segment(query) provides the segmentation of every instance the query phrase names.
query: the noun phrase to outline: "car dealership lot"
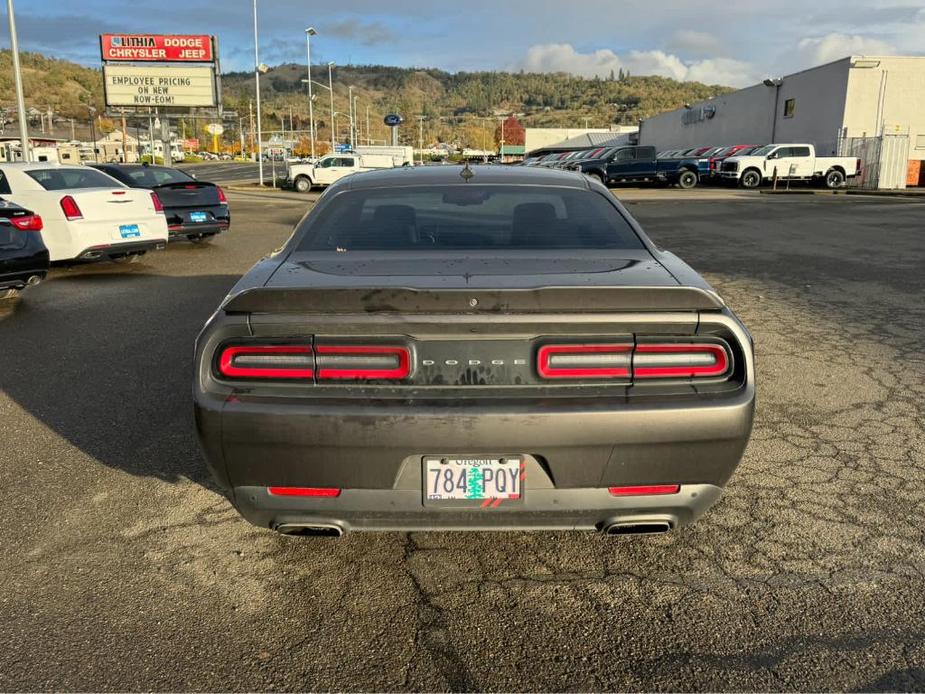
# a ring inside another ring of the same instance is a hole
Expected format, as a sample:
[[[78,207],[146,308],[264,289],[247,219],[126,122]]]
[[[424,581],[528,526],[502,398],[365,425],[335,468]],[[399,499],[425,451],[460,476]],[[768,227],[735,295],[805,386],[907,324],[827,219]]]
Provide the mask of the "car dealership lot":
[[[572,533],[354,534],[335,541],[281,537],[247,525],[216,492],[199,457],[191,420],[192,343],[199,328],[231,285],[260,255],[280,245],[313,196],[230,193],[235,226],[208,246],[179,243],[129,266],[106,264],[51,272],[49,280],[0,310],[0,413],[2,433],[0,548],[4,586],[0,598],[0,690],[18,689],[922,689],[925,685],[925,415],[924,203],[912,201],[816,196],[773,197],[729,191],[718,197],[660,191],[623,195],[653,238],[703,272],[751,329],[756,341],[760,401],[752,442],[722,501],[694,526],[668,536],[622,539]]]

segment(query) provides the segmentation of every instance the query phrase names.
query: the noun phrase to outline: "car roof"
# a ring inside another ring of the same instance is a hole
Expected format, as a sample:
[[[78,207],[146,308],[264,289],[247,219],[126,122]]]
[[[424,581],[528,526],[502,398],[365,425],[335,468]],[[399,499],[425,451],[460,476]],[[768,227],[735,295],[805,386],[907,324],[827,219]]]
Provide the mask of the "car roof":
[[[358,173],[342,179],[352,189],[397,186],[425,185],[457,185],[465,182],[487,184],[532,185],[554,185],[578,188],[588,188],[586,177],[579,173],[557,169],[525,167],[513,167],[494,165],[478,165],[466,167],[458,165],[450,166],[434,166],[399,167]],[[462,175],[466,168],[472,176]]]
[[[0,162],[0,167],[15,169],[46,169],[50,168],[59,169],[81,169],[85,167],[81,165],[61,164],[57,162],[27,162],[17,161],[15,162]]]

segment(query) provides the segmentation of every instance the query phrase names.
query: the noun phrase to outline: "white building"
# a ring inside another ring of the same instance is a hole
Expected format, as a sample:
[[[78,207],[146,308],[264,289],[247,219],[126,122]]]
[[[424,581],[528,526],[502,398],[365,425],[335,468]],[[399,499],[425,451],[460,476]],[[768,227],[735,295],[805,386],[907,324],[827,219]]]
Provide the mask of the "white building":
[[[659,150],[712,145],[761,144],[777,142],[807,142],[813,144],[820,154],[856,154],[858,143],[847,142],[847,138],[881,138],[885,136],[900,136],[889,146],[896,149],[896,165],[913,163],[908,169],[918,171],[918,161],[925,159],[925,57],[899,56],[851,56],[837,61],[789,75],[655,116],[642,121],[639,144],[655,145]]]

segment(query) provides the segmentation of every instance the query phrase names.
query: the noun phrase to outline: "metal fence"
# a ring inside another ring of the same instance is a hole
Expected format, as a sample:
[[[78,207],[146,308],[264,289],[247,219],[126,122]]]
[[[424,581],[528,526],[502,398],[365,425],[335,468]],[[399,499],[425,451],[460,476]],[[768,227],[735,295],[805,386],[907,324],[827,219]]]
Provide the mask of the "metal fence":
[[[861,159],[861,174],[852,181],[853,186],[866,189],[902,189],[906,186],[909,150],[910,146],[909,134],[885,134],[874,137],[848,137],[840,136],[838,140],[838,155]]]

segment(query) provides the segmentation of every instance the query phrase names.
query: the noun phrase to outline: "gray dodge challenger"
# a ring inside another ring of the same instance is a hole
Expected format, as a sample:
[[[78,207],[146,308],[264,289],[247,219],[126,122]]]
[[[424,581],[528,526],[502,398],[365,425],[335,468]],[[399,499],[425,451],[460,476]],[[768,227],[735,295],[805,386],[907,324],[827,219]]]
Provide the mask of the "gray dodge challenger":
[[[197,431],[212,474],[239,512],[252,523],[284,534],[338,536],[349,530],[583,529],[613,534],[659,533],[689,524],[716,502],[741,458],[751,431],[756,396],[751,335],[714,290],[680,258],[656,247],[622,205],[600,183],[577,173],[536,168],[443,166],[394,169],[351,175],[328,188],[283,246],[258,262],[231,290],[197,339],[194,396]]]

